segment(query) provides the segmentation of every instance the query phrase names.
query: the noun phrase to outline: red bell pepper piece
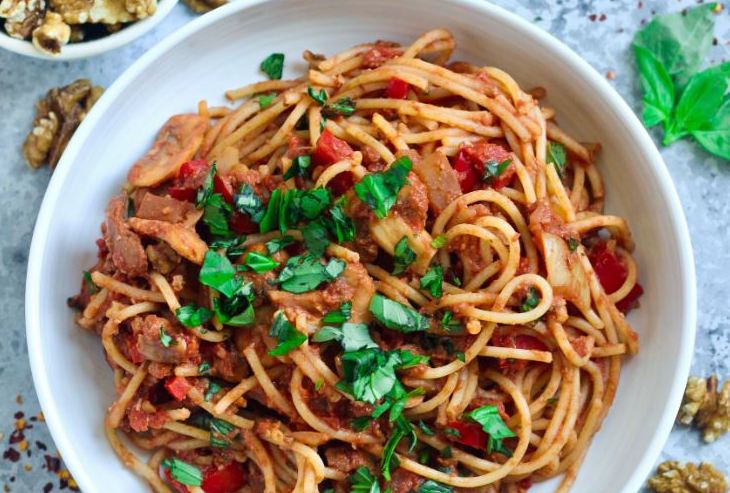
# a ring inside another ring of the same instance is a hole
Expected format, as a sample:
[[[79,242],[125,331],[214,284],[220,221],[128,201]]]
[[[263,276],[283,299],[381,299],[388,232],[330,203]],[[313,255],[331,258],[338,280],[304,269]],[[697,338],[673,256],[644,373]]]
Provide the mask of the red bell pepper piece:
[[[213,192],[221,194],[227,203],[232,204],[233,202],[233,195],[232,190],[229,184],[222,178],[217,174],[215,174],[213,180]]]
[[[240,462],[232,462],[221,468],[213,467],[206,469],[203,474],[203,479],[201,487],[205,493],[234,493],[241,489],[246,483],[246,472]]]
[[[182,164],[177,174],[174,185],[167,190],[170,196],[176,199],[193,202],[196,197],[197,191],[205,176],[209,171],[209,166],[206,160],[191,160]]]
[[[168,377],[165,383],[165,387],[169,394],[177,400],[182,401],[186,396],[188,392],[192,386],[185,377],[177,376]]]
[[[324,130],[318,140],[312,155],[312,160],[315,165],[329,166],[352,155],[354,151],[347,142],[336,137],[328,130]],[[336,195],[341,195],[353,186],[353,177],[351,172],[341,173],[331,180],[328,185]]]
[[[386,97],[394,99],[404,99],[408,96],[409,84],[401,79],[395,78],[390,78],[386,90]]]
[[[502,145],[480,141],[461,148],[451,164],[456,172],[461,186],[462,192],[467,193],[477,188],[482,181],[486,163],[490,162],[501,163],[510,158],[510,154]],[[498,189],[510,183],[516,171],[514,164],[510,163],[499,176],[491,179],[487,184],[494,189]]]
[[[230,220],[229,223],[230,228],[238,235],[258,233],[259,227],[247,214],[243,214],[237,211],[234,211]]]

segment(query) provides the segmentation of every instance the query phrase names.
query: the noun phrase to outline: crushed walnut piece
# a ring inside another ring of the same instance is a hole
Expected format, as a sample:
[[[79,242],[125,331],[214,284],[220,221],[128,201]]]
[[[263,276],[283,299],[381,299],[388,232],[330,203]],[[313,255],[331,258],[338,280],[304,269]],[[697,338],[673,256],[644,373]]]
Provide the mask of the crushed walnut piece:
[[[200,14],[205,13],[227,3],[228,0],[183,0],[187,7],[191,9],[194,12]]]
[[[658,493],[726,493],[729,489],[724,475],[709,463],[702,463],[698,466],[692,463],[682,464],[676,461],[666,461],[658,466],[656,475],[648,480],[649,488]]]
[[[46,4],[45,0],[2,0],[0,3],[0,18],[5,18],[5,30],[9,36],[20,39],[29,39],[34,29],[41,25],[46,12]]]
[[[730,430],[730,380],[726,381],[720,390],[717,376],[714,375],[708,378],[690,377],[687,383],[682,405],[677,418],[679,423],[689,426],[693,425],[702,430],[704,442],[711,443]]]
[[[60,15],[54,12],[47,12],[41,25],[32,31],[32,41],[34,46],[41,51],[50,54],[57,54],[61,52],[61,47],[65,45],[69,42],[71,34],[71,29],[69,25],[65,23]]]
[[[71,136],[103,91],[101,87],[93,86],[89,80],[80,79],[64,87],[51,89],[44,98],[38,101],[36,105],[36,113],[33,123],[33,127],[22,146],[24,158],[32,168],[37,168],[46,163],[53,169],[57,163]]]

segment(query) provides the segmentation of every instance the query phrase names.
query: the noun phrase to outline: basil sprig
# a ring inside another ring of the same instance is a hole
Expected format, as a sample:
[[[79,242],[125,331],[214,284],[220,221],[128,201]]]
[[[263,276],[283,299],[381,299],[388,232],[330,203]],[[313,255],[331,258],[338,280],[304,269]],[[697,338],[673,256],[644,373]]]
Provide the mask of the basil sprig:
[[[290,258],[286,263],[275,282],[284,290],[292,293],[299,294],[316,289],[320,284],[335,280],[345,269],[346,263],[339,259],[331,259],[324,265],[318,258],[307,254]]]
[[[487,405],[475,409],[466,414],[467,417],[480,424],[483,430],[489,435],[487,453],[498,452],[508,457],[512,457],[512,451],[505,446],[503,442],[504,438],[511,438],[516,436],[505,423],[500,415],[497,407],[493,405]]]

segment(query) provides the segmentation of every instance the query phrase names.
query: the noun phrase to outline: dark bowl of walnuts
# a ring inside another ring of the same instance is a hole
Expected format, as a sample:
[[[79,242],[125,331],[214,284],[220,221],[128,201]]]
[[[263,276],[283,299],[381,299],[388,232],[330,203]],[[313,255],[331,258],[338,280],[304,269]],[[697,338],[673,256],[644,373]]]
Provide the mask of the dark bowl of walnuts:
[[[128,43],[152,29],[170,12],[178,0],[0,0],[0,47],[23,55],[58,60],[65,60],[88,57],[108,51]]]

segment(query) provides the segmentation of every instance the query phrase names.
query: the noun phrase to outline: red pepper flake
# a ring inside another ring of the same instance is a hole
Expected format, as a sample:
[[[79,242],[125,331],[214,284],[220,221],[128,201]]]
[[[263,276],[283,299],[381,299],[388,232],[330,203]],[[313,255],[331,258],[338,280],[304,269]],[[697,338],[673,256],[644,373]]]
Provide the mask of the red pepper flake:
[[[610,70],[606,73],[606,78],[609,80],[613,80],[615,79],[615,75],[614,71]]]
[[[21,419],[24,417],[24,413],[21,411],[19,411],[15,413],[14,417],[16,420]]]
[[[605,14],[601,14],[599,18],[597,19],[601,22],[605,21],[607,17]]]
[[[54,473],[58,473],[61,464],[59,458],[47,454],[44,455],[45,463],[47,470]]]
[[[21,395],[19,394],[17,394],[16,397],[16,404],[21,405],[23,404],[23,399]]]
[[[13,448],[8,448],[3,454],[3,459],[8,460],[11,462],[17,462],[20,458],[20,453],[16,450]]]
[[[23,435],[23,430],[15,429],[10,436],[9,441],[10,444],[14,444],[22,442],[25,438],[24,433]]]
[[[36,441],[35,443],[37,448],[40,450],[45,451],[47,450],[47,446],[42,442],[40,441]]]
[[[591,22],[595,22],[596,21],[598,17],[597,14],[591,14],[589,17],[589,18]]]

